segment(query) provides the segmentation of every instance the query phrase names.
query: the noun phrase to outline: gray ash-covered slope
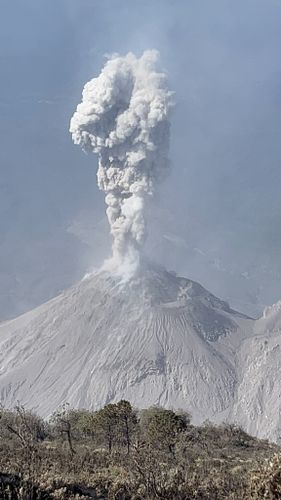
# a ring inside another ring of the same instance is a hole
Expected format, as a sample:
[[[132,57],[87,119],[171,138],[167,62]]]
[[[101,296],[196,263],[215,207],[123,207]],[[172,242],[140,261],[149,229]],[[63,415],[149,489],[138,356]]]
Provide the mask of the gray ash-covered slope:
[[[237,370],[240,375],[236,400],[232,411],[231,418],[238,421],[243,426],[251,433],[276,440],[281,443],[281,301],[271,307],[266,308],[264,312],[263,317],[256,321],[254,326],[253,333],[243,340],[240,347],[237,365]]]
[[[168,407],[189,409],[195,420],[216,419],[227,419],[241,422],[253,432],[276,438],[279,419],[270,418],[272,428],[268,428],[263,405],[268,403],[268,390],[272,390],[273,406],[279,405],[278,384],[274,379],[274,367],[270,372],[270,381],[266,375],[268,362],[277,366],[278,354],[274,347],[278,334],[268,340],[261,320],[257,322],[230,309],[228,305],[211,294],[198,284],[147,264],[131,282],[123,283],[103,271],[91,275],[53,300],[22,316],[0,325],[0,399],[4,405],[12,406],[18,401],[46,417],[65,401],[74,407],[97,408],[106,403],[124,398],[141,407],[158,404]]]

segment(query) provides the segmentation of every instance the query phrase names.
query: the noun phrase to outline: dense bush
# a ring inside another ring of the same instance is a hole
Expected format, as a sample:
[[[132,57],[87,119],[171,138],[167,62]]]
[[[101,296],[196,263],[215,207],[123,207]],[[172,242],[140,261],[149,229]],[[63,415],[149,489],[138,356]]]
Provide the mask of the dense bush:
[[[232,425],[213,425],[208,422],[201,426],[191,425],[190,414],[154,407],[140,411],[134,409],[127,400],[106,406],[98,411],[74,410],[65,405],[46,422],[36,415],[19,406],[13,411],[2,409],[0,413],[0,499],[21,500],[88,498],[113,500],[192,499],[236,499],[281,498],[281,453],[278,446],[249,436],[239,427]]]

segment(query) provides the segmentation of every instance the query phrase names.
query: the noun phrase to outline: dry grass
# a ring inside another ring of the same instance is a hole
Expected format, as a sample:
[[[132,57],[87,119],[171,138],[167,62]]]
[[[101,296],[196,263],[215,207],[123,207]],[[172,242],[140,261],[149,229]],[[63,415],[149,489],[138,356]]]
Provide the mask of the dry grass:
[[[130,451],[116,430],[111,451],[106,448],[107,442],[104,433],[100,435],[99,428],[95,428],[95,419],[91,417],[91,428],[85,430],[85,415],[83,415],[83,430],[80,426],[78,413],[74,419],[65,411],[63,418],[70,421],[71,444],[58,419],[51,425],[47,425],[21,408],[13,413],[5,413],[0,420],[0,470],[2,474],[0,481],[0,498],[4,500],[38,500],[82,498],[117,500],[147,500],[158,499],[179,500],[198,499],[203,500],[281,498],[281,453],[277,446],[250,436],[237,427],[227,425],[215,426],[208,424],[198,427],[192,426],[189,422],[174,434],[169,426],[170,444],[159,440],[159,432],[163,433],[163,425],[153,433],[148,433],[147,417],[145,426],[140,425],[142,420],[137,413],[130,437]],[[158,418],[150,430],[154,429]]]

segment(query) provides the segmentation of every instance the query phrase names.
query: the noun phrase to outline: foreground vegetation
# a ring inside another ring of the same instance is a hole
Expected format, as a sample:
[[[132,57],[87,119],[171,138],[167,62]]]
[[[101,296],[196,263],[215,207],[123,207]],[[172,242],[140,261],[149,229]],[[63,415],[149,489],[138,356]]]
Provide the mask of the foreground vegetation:
[[[223,425],[215,426],[208,422],[201,426],[192,426],[188,413],[171,411],[156,407],[140,411],[135,411],[127,400],[111,404],[96,412],[72,410],[66,406],[47,422],[36,415],[19,406],[13,411],[2,409],[0,413],[0,498],[4,500],[38,500],[82,498],[117,500],[167,499],[171,500],[206,499],[257,499],[261,498],[276,499],[281,498],[281,451],[278,446],[249,436],[241,429],[233,425]]]

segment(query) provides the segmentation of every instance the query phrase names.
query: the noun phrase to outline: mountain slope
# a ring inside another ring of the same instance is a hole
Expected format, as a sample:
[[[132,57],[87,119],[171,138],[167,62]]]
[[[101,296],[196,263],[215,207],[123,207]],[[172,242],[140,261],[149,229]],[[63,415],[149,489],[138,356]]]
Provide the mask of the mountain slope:
[[[256,397],[251,373],[254,354],[255,339],[257,335],[257,322],[230,309],[228,304],[216,298],[197,283],[175,275],[155,266],[146,265],[132,282],[122,283],[105,272],[99,272],[88,277],[56,298],[36,309],[12,321],[0,325],[0,396],[3,404],[13,406],[17,400],[45,416],[49,414],[64,402],[69,402],[71,406],[97,408],[106,403],[124,398],[141,407],[156,404],[177,408],[185,408],[191,411],[195,420],[230,418],[240,421],[248,428],[252,426],[251,413],[255,412]],[[257,424],[256,430],[261,436],[265,433],[264,422]],[[256,369],[255,380],[262,385],[263,375]]]
[[[231,417],[239,421],[250,432],[268,438],[272,438],[279,441],[281,440],[281,309],[281,302],[265,310],[263,317],[256,321],[254,328],[253,335],[245,339],[242,343],[239,352],[239,362],[237,366],[237,371],[241,373],[235,402]]]

